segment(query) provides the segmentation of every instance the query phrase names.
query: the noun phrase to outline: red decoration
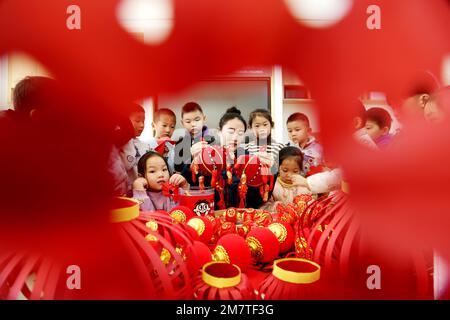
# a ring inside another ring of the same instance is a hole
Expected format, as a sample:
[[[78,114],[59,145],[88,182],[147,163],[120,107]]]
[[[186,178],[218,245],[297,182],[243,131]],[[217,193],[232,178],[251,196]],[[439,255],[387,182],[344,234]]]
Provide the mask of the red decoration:
[[[179,186],[177,186],[173,185],[168,182],[167,182],[162,185],[162,192],[164,196],[169,197],[175,202],[178,202],[180,197],[179,192]]]
[[[254,215],[253,216],[253,221],[256,225],[264,227],[268,226],[273,220],[272,214],[270,212],[263,210],[257,209]]]
[[[157,146],[153,149],[157,152],[163,156],[164,156],[167,151],[166,143],[169,143],[173,145],[176,144],[176,141],[172,140],[169,138],[165,138],[161,139],[158,139],[157,142]]]
[[[308,260],[293,258],[275,260],[272,273],[262,283],[258,290],[258,298],[265,300],[288,300],[293,299],[297,300],[316,299],[320,296],[319,291],[320,267],[318,264]]]
[[[201,241],[207,244],[209,243],[213,234],[213,227],[211,221],[207,218],[203,216],[197,216],[192,218],[187,221],[187,225],[194,229],[198,235]]]
[[[240,268],[232,264],[221,262],[212,262],[204,265],[202,272],[198,277],[194,285],[194,297],[198,300],[245,300],[254,299],[254,293],[246,275],[241,272]]]
[[[279,253],[280,247],[277,237],[267,228],[255,228],[249,232],[247,236],[246,241],[250,249],[252,256],[256,262],[268,263],[273,261],[277,257]]]
[[[240,178],[240,183],[238,187],[238,191],[240,200],[239,207],[242,208],[245,206],[245,200],[248,188],[248,186],[255,187],[259,187],[264,203],[268,200],[268,192],[273,189],[274,178],[270,171],[270,167],[261,162],[258,156],[254,155],[240,155],[238,158],[234,167],[235,172]]]
[[[212,254],[210,250],[207,245],[202,242],[198,241],[194,241],[187,256],[187,266],[191,274],[197,275],[204,264],[212,261]]]
[[[185,206],[175,206],[169,213],[169,214],[173,219],[179,223],[186,223],[189,219],[193,217],[194,215],[193,211],[189,208]]]
[[[245,240],[240,236],[236,234],[228,234],[220,238],[213,252],[214,260],[219,261],[235,264],[244,272],[251,263],[251,255],[250,250]]]
[[[236,223],[238,218],[238,210],[235,208],[228,208],[225,212],[225,220],[231,222]]]
[[[268,225],[268,229],[274,233],[274,234],[277,238],[280,245],[280,253],[284,253],[288,252],[292,250],[294,246],[295,237],[295,233],[293,229],[289,223],[284,222],[280,221],[276,221]]]

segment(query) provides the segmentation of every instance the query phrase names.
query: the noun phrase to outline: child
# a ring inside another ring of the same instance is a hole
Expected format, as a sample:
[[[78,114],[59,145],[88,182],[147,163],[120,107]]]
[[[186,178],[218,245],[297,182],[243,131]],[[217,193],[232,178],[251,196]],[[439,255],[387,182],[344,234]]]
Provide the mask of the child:
[[[380,148],[385,148],[391,143],[392,137],[389,133],[391,126],[391,118],[389,114],[385,109],[379,108],[372,108],[366,111],[366,119],[365,128],[367,133],[376,144]]]
[[[290,141],[287,146],[296,146],[302,151],[304,156],[303,159],[302,173],[305,177],[315,173],[320,172],[323,165],[323,150],[321,145],[316,140],[312,134],[312,131],[308,117],[301,113],[294,113],[287,118],[287,125],[288,133]]]
[[[180,172],[187,180],[190,185],[195,185],[194,181],[192,181],[192,177],[190,167],[193,158],[199,154],[204,146],[217,143],[215,138],[210,134],[206,124],[206,118],[200,105],[194,102],[190,102],[183,105],[181,116],[181,123],[186,131],[185,136],[180,138],[176,144],[174,150],[174,167],[176,172]]]
[[[189,186],[183,176],[179,174],[174,174],[170,177],[167,161],[158,153],[153,151],[149,151],[140,158],[137,166],[139,177],[133,182],[133,198],[134,198],[140,201],[140,209],[143,211],[149,211],[162,210],[169,211],[178,204],[171,199],[162,194],[162,185],[167,182],[169,182],[173,185],[187,189]]]
[[[356,141],[361,144],[372,149],[378,149],[378,148],[374,141],[370,137],[367,133],[365,125],[367,118],[366,111],[365,107],[361,101],[358,101],[356,105],[357,109],[356,115],[353,119],[354,130],[353,136]]]
[[[262,160],[271,166],[273,174],[276,174],[278,170],[278,152],[286,145],[276,142],[271,136],[271,132],[274,126],[274,123],[268,110],[264,109],[257,109],[250,113],[249,120],[249,127],[251,128],[254,138],[243,146],[249,154],[258,154]]]
[[[137,168],[137,164],[141,156],[150,150],[149,146],[138,139],[144,129],[145,115],[145,111],[143,107],[137,104],[131,104],[128,108],[128,113],[129,119],[133,127],[134,131],[133,138],[128,141],[122,148],[120,152],[123,161],[127,171],[128,177],[128,189],[131,189],[131,186],[138,176]]]
[[[303,194],[311,194],[311,191],[306,186],[307,184],[304,178],[301,176],[303,163],[303,152],[297,147],[289,146],[280,150],[279,155],[279,167],[278,178],[275,184],[271,199],[263,207],[265,210],[274,211],[278,203],[286,204],[293,203],[294,198],[298,195]]]
[[[172,110],[168,109],[160,109],[155,112],[154,117],[152,124],[154,136],[149,143],[150,149],[161,153],[168,162],[170,172],[174,172],[174,159],[173,155],[174,151],[174,144],[171,138],[176,126],[176,115]]]

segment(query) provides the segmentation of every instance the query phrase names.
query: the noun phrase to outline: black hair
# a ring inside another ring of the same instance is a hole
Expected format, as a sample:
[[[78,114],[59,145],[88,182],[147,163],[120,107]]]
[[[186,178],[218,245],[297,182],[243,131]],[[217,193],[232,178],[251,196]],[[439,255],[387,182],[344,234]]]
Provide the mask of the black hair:
[[[286,122],[286,124],[289,124],[291,122],[298,121],[302,121],[306,123],[308,128],[309,126],[310,128],[310,123],[309,119],[305,114],[298,112],[296,113],[294,113],[289,116]]]
[[[388,127],[390,130],[392,120],[390,115],[385,109],[381,108],[371,108],[366,111],[366,121],[372,121],[376,123],[380,128]]]
[[[136,103],[131,103],[127,106],[126,110],[128,115],[130,116],[134,113],[141,113],[141,112],[145,114],[145,109],[140,105]]]
[[[279,166],[281,166],[283,161],[286,159],[291,158],[295,158],[299,167],[301,171],[303,167],[303,154],[301,150],[297,147],[292,146],[288,146],[283,148],[279,151]]]
[[[252,111],[249,116],[249,120],[248,122],[250,127],[252,127],[253,122],[256,117],[259,116],[263,117],[269,121],[271,125],[272,129],[274,127],[274,123],[271,116],[270,112],[266,109],[257,109],[253,111]]]
[[[153,157],[158,157],[162,159],[165,163],[170,173],[170,171],[169,166],[167,161],[162,155],[157,152],[153,151],[149,151],[143,155],[139,160],[137,166],[137,170],[139,174],[143,177],[145,177],[147,160]]]
[[[242,117],[241,112],[241,111],[234,106],[226,110],[226,112],[221,118],[219,122],[219,129],[222,130],[223,126],[229,121],[235,119],[237,119],[241,121],[244,125],[245,130],[247,130],[247,124],[244,118]]]
[[[163,108],[159,109],[154,113],[153,122],[155,122],[159,120],[160,116],[164,114],[172,117],[176,119],[176,115],[175,114],[172,110],[166,108]]]
[[[28,76],[17,83],[13,91],[13,103],[15,111],[23,115],[28,114],[34,109],[41,109],[48,107],[55,92],[57,92],[56,85],[56,80],[47,77],[37,76]]]
[[[182,118],[186,112],[187,113],[195,111],[200,111],[203,115],[203,111],[201,107],[198,103],[194,102],[188,102],[182,107],[181,114]]]

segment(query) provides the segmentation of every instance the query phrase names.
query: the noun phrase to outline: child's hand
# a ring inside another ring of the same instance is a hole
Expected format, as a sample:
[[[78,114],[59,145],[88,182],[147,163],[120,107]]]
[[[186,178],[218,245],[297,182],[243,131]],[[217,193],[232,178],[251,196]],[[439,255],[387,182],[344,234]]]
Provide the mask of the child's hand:
[[[145,191],[148,183],[147,184],[147,180],[145,178],[139,177],[141,178],[137,178],[133,183],[133,189],[136,190]]]
[[[178,174],[174,174],[170,177],[169,182],[170,184],[184,188],[187,186],[187,181],[182,175]]]
[[[208,145],[209,144],[205,141],[201,141],[192,145],[191,150],[191,154],[193,158],[194,158],[199,155],[202,150],[202,148]]]
[[[309,190],[309,188],[308,184],[307,179],[302,176],[298,174],[296,174],[292,176],[291,180],[293,185],[308,188]]]

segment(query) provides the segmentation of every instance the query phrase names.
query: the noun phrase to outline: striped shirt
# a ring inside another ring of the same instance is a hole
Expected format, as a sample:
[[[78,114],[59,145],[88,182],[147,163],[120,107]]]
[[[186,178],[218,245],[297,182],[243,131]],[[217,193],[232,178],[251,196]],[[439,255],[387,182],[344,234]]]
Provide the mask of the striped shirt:
[[[274,164],[271,170],[273,174],[274,174],[278,173],[279,151],[286,146],[285,144],[277,142],[276,141],[272,139],[271,144],[267,145],[257,145],[255,141],[251,141],[248,143],[244,144],[244,149],[250,154],[255,154],[259,152],[266,152],[272,155],[272,156],[274,160]]]

